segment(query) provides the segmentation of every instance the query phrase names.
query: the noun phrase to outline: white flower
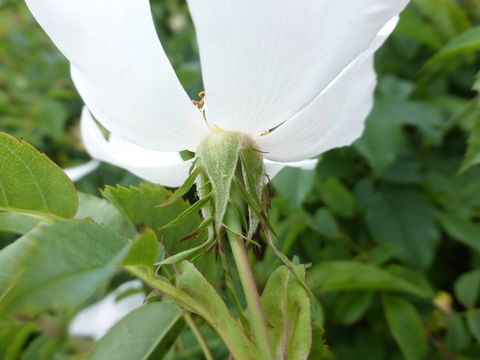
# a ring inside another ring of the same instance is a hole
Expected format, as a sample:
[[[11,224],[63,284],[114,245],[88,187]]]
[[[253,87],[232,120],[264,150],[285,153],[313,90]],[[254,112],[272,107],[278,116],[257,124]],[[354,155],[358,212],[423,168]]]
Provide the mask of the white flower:
[[[96,160],[92,160],[82,165],[77,166],[63,169],[64,171],[70,179],[74,182],[79,180],[93,171],[98,168],[99,164],[100,163]]]
[[[141,291],[143,284],[138,280],[133,280],[123,284],[98,302],[89,306],[78,313],[71,322],[69,330],[70,334],[76,336],[89,337],[95,340],[99,339],[105,335],[111,327],[132,311],[142,306],[146,295]],[[140,291],[118,299],[123,294],[132,290]]]
[[[371,110],[376,79],[373,64],[374,54],[394,28],[397,16],[409,0],[187,0],[197,33],[206,97],[204,115],[192,103],[179,82],[157,37],[148,0],[25,0],[40,24],[71,63],[72,78],[87,107],[82,116],[82,132],[85,145],[93,157],[122,167],[145,179],[169,186],[179,186],[187,176],[192,161],[183,161],[178,152],[187,149],[193,152],[214,127],[248,133],[267,159],[266,170],[272,175],[285,165],[311,167],[315,165],[315,160],[306,160],[330,149],[350,144],[361,135],[366,117]],[[91,115],[110,132],[109,140],[105,139]]]

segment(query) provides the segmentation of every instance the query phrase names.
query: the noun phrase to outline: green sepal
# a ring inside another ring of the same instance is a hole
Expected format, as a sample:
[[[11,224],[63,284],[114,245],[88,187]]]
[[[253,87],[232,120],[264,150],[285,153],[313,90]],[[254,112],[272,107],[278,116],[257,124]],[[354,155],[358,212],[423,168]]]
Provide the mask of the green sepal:
[[[193,167],[193,169],[190,174],[188,178],[185,181],[180,188],[179,188],[170,196],[165,199],[161,204],[156,206],[158,208],[169,206],[171,205],[180,199],[190,191],[194,184],[196,180],[199,173],[199,168],[197,167]]]
[[[278,250],[273,242],[272,237],[269,231],[266,231],[266,235],[267,243],[270,248],[283,264],[289,269],[299,282],[307,293],[308,293],[313,301],[317,301],[314,295],[306,283],[305,277],[302,273],[298,271],[298,267],[291,261],[283,253]]]
[[[266,191],[265,180],[265,171],[263,162],[263,158],[259,151],[252,148],[244,148],[240,153],[240,159],[243,181],[244,181],[246,190],[252,195],[253,201],[257,203],[262,213],[266,212],[266,205],[267,198],[264,193]],[[247,237],[251,238],[255,232],[261,220],[249,206],[248,210],[249,220],[249,225]]]
[[[184,251],[169,257],[159,262],[154,265],[161,266],[178,263],[184,260],[192,259],[195,255],[200,254],[211,249],[215,244],[213,239],[205,242],[198,246]]]
[[[199,210],[204,207],[206,203],[211,200],[209,199],[213,196],[209,195],[205,197],[196,202],[192,205],[190,206],[180,214],[173,220],[170,222],[158,228],[158,230],[165,230],[173,227],[178,225],[183,222],[194,214],[197,214]]]
[[[243,136],[238,133],[223,131],[214,131],[199,147],[197,153],[198,164],[204,172],[210,183],[213,197],[215,213],[215,230],[219,235],[230,197],[230,192],[232,181],[235,176],[240,151],[243,145]]]

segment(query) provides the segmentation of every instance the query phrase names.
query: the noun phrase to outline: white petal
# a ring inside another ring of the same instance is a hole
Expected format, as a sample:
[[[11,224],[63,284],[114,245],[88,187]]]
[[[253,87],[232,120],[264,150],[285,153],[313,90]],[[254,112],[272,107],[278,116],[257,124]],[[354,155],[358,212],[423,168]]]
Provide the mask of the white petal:
[[[203,119],[181,86],[168,60],[158,39],[153,22],[148,0],[26,0],[27,4],[36,19],[59,48],[72,64],[72,77],[82,97],[97,119],[110,131],[131,142],[159,151],[175,151],[195,148],[208,130]]]
[[[146,295],[142,293],[137,293],[121,299],[120,301],[116,301],[116,297],[129,290],[142,288],[142,282],[135,280],[123,284],[102,300],[92,305],[78,313],[72,321],[70,328],[70,334],[77,336],[88,337],[98,341],[108,330],[126,315],[143,304]]]
[[[409,0],[187,0],[197,30],[208,109],[208,120],[225,129],[257,133],[270,129],[282,123],[306,106],[363,51],[368,48],[378,32],[387,22],[404,8]]]
[[[296,161],[315,156],[333,148],[349,145],[362,135],[365,120],[373,106],[373,97],[376,84],[376,75],[374,69],[374,53],[383,42],[393,29],[397,21],[397,18],[391,20],[379,34],[371,46],[349,65],[312,103],[286,122],[266,136],[259,136],[256,141],[262,151],[266,153],[266,158],[277,161]]]
[[[129,143],[111,134],[109,141],[105,139],[101,131],[98,127],[87,108],[83,109],[81,123],[82,138],[87,150],[93,158],[104,161],[123,168],[144,179],[152,182],[157,183],[170,187],[177,187],[183,184],[183,183],[188,176],[192,161],[183,161],[178,152],[159,152],[148,150],[131,143]]]
[[[75,167],[65,168],[64,171],[69,178],[74,182],[78,181],[92,172],[97,169],[100,163],[100,162],[96,160],[92,160],[82,165],[80,165]]]
[[[265,159],[264,163],[265,169],[269,178],[272,179],[285,167],[291,167],[300,168],[306,170],[313,170],[316,166],[319,160],[315,159],[311,159],[295,162],[287,162],[289,163],[281,162],[276,162]]]

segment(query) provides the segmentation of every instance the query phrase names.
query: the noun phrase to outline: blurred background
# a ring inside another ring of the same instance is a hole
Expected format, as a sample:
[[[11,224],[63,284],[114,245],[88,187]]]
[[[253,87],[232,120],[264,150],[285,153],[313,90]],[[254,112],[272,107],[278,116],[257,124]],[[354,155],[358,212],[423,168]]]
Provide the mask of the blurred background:
[[[323,308],[317,308],[316,321],[325,328],[325,338],[333,358],[341,360],[440,359],[480,359],[480,166],[480,111],[479,92],[480,0],[412,0],[394,33],[377,55],[376,63],[379,79],[375,107],[368,120],[364,136],[351,147],[333,150],[323,155],[316,171],[286,169],[273,181],[272,190],[275,195],[270,216],[281,236],[280,248],[290,256],[297,255],[303,263],[311,263],[310,283]],[[79,136],[78,120],[82,105],[69,77],[68,64],[31,17],[22,1],[0,1],[0,130],[27,140],[63,167],[75,166],[89,160]],[[158,33],[180,79],[192,98],[196,98],[202,86],[195,35],[184,0],[151,0]],[[96,195],[107,184],[137,185],[141,180],[117,168],[103,163],[98,170],[76,184],[80,191]],[[272,259],[259,259],[255,269],[261,286],[266,280]],[[0,248],[17,237],[0,228]],[[196,354],[180,354],[175,358],[196,359]]]

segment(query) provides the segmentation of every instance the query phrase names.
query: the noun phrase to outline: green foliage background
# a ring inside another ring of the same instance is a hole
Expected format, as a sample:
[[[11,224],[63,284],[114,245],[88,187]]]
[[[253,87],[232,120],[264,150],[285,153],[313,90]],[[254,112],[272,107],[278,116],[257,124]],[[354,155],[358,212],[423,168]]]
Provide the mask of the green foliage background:
[[[316,321],[325,328],[325,337],[333,357],[340,360],[367,359],[480,359],[480,172],[480,105],[478,97],[480,82],[475,82],[480,62],[477,52],[480,48],[480,0],[414,0],[403,15],[396,31],[376,56],[379,81],[375,108],[369,118],[364,136],[351,147],[334,150],[323,155],[315,172],[287,169],[274,180],[272,188],[275,194],[270,217],[281,236],[280,248],[290,256],[297,255],[303,263],[313,263],[307,278],[322,306],[317,308]],[[27,140],[64,167],[81,163],[88,159],[79,137],[78,118],[82,104],[69,78],[67,63],[36,24],[22,2],[0,0],[0,130]],[[153,0],[152,5],[159,35],[182,82],[194,99],[202,88],[195,37],[185,4],[180,0]],[[100,169],[77,184],[78,190],[95,195],[107,184],[139,185],[140,179],[104,163]],[[255,270],[262,286],[278,262],[270,253],[259,255]],[[5,246],[17,237],[10,232],[0,230],[0,246]]]

